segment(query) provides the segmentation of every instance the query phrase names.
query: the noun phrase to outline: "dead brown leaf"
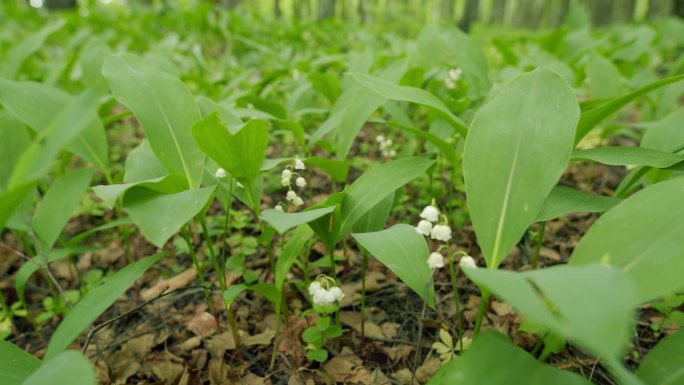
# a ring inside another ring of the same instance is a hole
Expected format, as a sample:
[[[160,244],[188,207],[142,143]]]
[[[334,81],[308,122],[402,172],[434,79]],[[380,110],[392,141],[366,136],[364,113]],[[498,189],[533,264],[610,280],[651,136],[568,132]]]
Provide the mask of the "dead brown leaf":
[[[189,268],[174,277],[157,282],[154,286],[141,292],[141,298],[147,301],[159,295],[165,290],[171,291],[186,287],[193,282],[197,275],[195,268]]]
[[[341,322],[346,324],[351,327],[356,331],[360,333],[361,331],[361,314],[358,312],[340,312],[340,318]],[[377,324],[366,320],[364,323],[365,333],[366,336],[378,338],[382,339],[386,338],[381,329]]]

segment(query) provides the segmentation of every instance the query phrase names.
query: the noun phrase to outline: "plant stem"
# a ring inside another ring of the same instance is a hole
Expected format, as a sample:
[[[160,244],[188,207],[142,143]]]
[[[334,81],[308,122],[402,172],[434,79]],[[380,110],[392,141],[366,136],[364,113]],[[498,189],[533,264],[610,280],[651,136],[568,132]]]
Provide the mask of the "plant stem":
[[[427,299],[429,295],[431,287],[433,283],[434,273],[434,269],[431,269],[431,273],[428,281],[425,287],[425,295],[419,321],[418,330],[418,340],[416,346],[416,352],[414,358],[414,364],[412,370],[412,376],[411,383],[414,383],[415,379],[415,375],[418,365],[420,358],[422,340],[423,328],[423,323],[425,316],[427,308]]]
[[[463,348],[463,330],[461,317],[460,302],[460,296],[457,283],[455,268],[455,262],[456,252],[450,257],[450,279],[453,293],[456,312],[457,330],[459,338],[459,346],[462,352]]]
[[[337,279],[336,268],[336,266],[334,256],[334,247],[330,247],[328,250],[329,254],[329,259],[331,271],[331,276],[335,281],[336,285],[340,285]],[[339,308],[335,313],[335,320],[336,326],[340,326],[340,313]]]
[[[210,290],[207,284],[206,284],[202,269],[198,259],[197,258],[192,240],[190,225],[188,224],[183,228],[182,235],[188,247],[188,252],[191,258],[194,267],[197,273],[200,285],[204,287],[204,291],[205,297],[210,308],[210,312],[213,314],[217,314],[213,308],[213,303],[210,296]]]
[[[276,323],[275,327],[276,327],[274,339],[274,344],[270,362],[269,367],[269,371],[272,371],[275,365],[280,337],[281,327],[281,308],[279,305],[277,310],[276,308]]]
[[[225,292],[226,288],[225,275],[222,276],[222,271],[220,267],[218,259],[215,251],[213,245],[211,238],[206,221],[206,217],[203,213],[199,217],[201,226],[204,234],[205,241],[207,244],[214,268],[221,290]]]
[[[365,320],[366,310],[365,306],[366,302],[366,274],[368,259],[368,254],[366,250],[362,248],[362,266],[361,279],[362,283],[361,300],[361,346],[363,347],[365,344]]]
[[[538,266],[539,259],[541,247],[544,239],[545,230],[546,226],[546,221],[543,221],[539,223],[539,224],[541,228],[539,232],[536,246],[532,261],[531,262],[531,269],[535,270],[539,267]]]
[[[486,289],[481,287],[481,300],[479,309],[474,330],[473,334],[474,338],[478,336],[481,328],[484,316],[488,307],[489,297],[490,299],[491,293]]]

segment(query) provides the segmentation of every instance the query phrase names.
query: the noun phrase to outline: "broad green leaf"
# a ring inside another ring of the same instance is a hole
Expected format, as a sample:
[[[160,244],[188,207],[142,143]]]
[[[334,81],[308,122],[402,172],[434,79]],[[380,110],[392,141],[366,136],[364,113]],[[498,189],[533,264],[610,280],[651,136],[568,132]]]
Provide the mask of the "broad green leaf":
[[[264,162],[266,150],[268,145],[269,131],[268,122],[261,120],[250,120],[236,132],[231,132],[221,120],[215,112],[193,125],[191,130],[194,138],[204,152],[235,178],[246,186],[253,186]]]
[[[202,113],[203,118],[207,117],[213,113],[213,112],[217,111],[222,121],[231,126],[240,126],[244,124],[241,119],[234,115],[232,111],[226,107],[210,99],[200,95],[197,99],[197,103],[199,108]]]
[[[147,140],[143,140],[138,146],[129,152],[126,158],[125,165],[124,183],[135,183],[160,178],[166,176],[168,172],[161,162],[157,158]]]
[[[177,78],[146,63],[144,59],[128,53],[120,53],[107,57],[103,67],[103,74],[109,83],[115,97],[130,109],[137,117],[159,161],[172,173],[177,173],[186,176],[189,188],[195,188],[199,186],[206,159],[190,134],[190,127],[200,119],[200,113],[191,94],[183,83]]]
[[[346,178],[349,170],[349,162],[346,160],[336,160],[313,156],[314,157],[309,157],[303,160],[304,163],[308,165],[313,166],[325,172],[332,177],[335,181],[339,182],[343,182]]]
[[[47,384],[54,385],[95,385],[97,383],[94,370],[89,361],[85,356],[78,352],[70,350],[63,352],[44,364],[22,383],[22,385],[43,385]]]
[[[464,176],[469,211],[480,247],[490,268],[496,268],[512,247],[522,236],[541,210],[547,196],[557,182],[567,165],[572,147],[574,131],[579,115],[579,109],[573,91],[560,76],[546,69],[537,69],[518,77],[501,90],[497,96],[477,113],[466,139],[464,154]]]
[[[388,219],[393,205],[396,194],[393,192],[377,204],[370,210],[365,213],[352,227],[352,231],[355,233],[362,233],[375,232],[383,230]]]
[[[612,98],[618,96],[624,92],[624,86],[623,86],[620,73],[614,63],[595,52],[591,52],[585,70],[592,97],[596,99],[603,99]]]
[[[62,352],[93,322],[110,306],[150,267],[163,258],[166,254],[160,253],[145,258],[128,265],[106,280],[105,283],[86,294],[68,313],[52,336],[45,355],[46,362],[56,358],[58,354]]]
[[[429,251],[425,238],[417,232],[414,227],[406,224],[398,224],[390,228],[382,231],[370,233],[352,233],[353,238],[372,255],[392,271],[406,284],[434,309],[434,285],[429,284],[431,272],[427,263]]]
[[[309,142],[309,148],[326,134],[334,130],[337,134],[337,156],[341,159],[345,159],[361,129],[373,112],[386,103],[387,99],[358,84],[354,84],[338,98],[328,118],[312,135]],[[379,73],[379,78],[392,82],[397,82],[406,70],[406,61],[397,61],[390,65]]]
[[[42,200],[37,206],[33,217],[32,224],[34,230],[37,236],[43,243],[44,249],[51,249],[55,242],[81,201],[90,183],[93,173],[91,169],[78,169],[65,174],[54,182],[45,194]]]
[[[276,310],[276,314],[278,315],[282,300],[282,294],[280,290],[274,285],[269,283],[259,283],[249,287],[249,290],[264,296],[270,301]]]
[[[339,77],[335,75],[323,73],[312,73],[308,75],[308,79],[311,83],[314,89],[316,90],[326,97],[331,103],[335,103],[340,93],[340,84]]]
[[[5,384],[19,384],[41,366],[41,361],[34,356],[26,352],[20,348],[8,342],[0,340],[0,383]]]
[[[272,209],[265,210],[260,214],[260,218],[275,228],[281,235],[290,229],[302,224],[308,223],[334,211],[335,206],[303,211],[293,213],[287,213]]]
[[[385,80],[361,73],[350,73],[349,75],[361,84],[376,93],[388,99],[410,102],[420,104],[430,108],[435,111],[451,124],[453,128],[463,136],[467,135],[468,129],[465,123],[461,119],[454,115],[442,101],[429,92],[419,88],[397,85]]]
[[[109,185],[99,185],[92,188],[96,195],[102,199],[110,208],[115,206],[117,199],[130,189],[134,187],[144,187],[162,193],[173,193],[183,191],[187,189],[187,180],[184,175],[176,174],[171,174],[163,177],[137,182]]]
[[[536,222],[547,221],[571,213],[605,212],[620,202],[621,200],[617,198],[591,194],[568,187],[564,186],[556,186],[551,191],[544,201],[542,208],[535,220]]]
[[[5,191],[6,188],[15,166],[18,162],[22,154],[30,144],[30,137],[26,128],[20,121],[14,118],[11,114],[6,111],[0,111],[0,138],[3,138],[0,142],[0,193]]]
[[[51,126],[60,114],[74,104],[78,98],[48,85],[32,82],[16,82],[0,79],[0,102],[20,120],[35,130],[40,135],[46,135]],[[72,117],[74,124],[77,120],[86,127],[77,128],[79,132],[72,136],[68,131],[64,132],[66,137],[64,141],[69,151],[90,162],[108,177],[109,173],[109,164],[106,134],[102,122],[97,114],[98,99],[101,92],[97,88],[88,90],[78,113],[78,117]],[[87,122],[80,122],[82,118],[87,118]]]
[[[598,265],[576,267],[561,266],[521,273],[500,270],[467,268],[463,269],[468,277],[482,287],[486,288],[511,305],[524,316],[569,340],[591,353],[606,359],[615,359],[622,354],[628,343],[631,329],[632,310],[637,304],[633,286],[629,279],[617,269]]]
[[[683,288],[681,273],[684,269],[684,250],[681,246],[682,234],[684,234],[684,206],[681,202],[684,191],[684,178],[678,178],[650,186],[632,195],[601,216],[588,231],[574,250],[569,262],[572,266],[598,263],[613,266],[621,270],[636,283],[638,301],[645,302]]]
[[[92,89],[84,92],[56,112],[45,129],[39,132],[32,142],[19,159],[9,183],[10,187],[32,182],[44,176],[49,169],[53,160],[57,157],[64,147],[78,136],[90,123],[93,119],[87,111],[94,111],[98,103],[96,95],[100,92]],[[0,89],[4,88],[0,83]]]
[[[345,190],[346,194],[341,202],[340,211],[341,216],[337,238],[339,240],[346,234],[359,219],[389,195],[401,187],[424,173],[435,161],[417,157],[408,157],[381,164],[367,171]]]
[[[280,290],[282,289],[286,275],[290,272],[291,267],[300,255],[306,244],[313,236],[313,231],[307,226],[301,225],[296,228],[287,242],[282,248],[282,252],[276,263],[275,278],[276,287]]]
[[[64,20],[59,20],[46,25],[41,29],[25,38],[22,42],[14,46],[8,54],[3,60],[2,67],[2,77],[9,79],[13,79],[17,77],[22,65],[26,59],[41,48],[46,40],[50,35],[64,26],[65,22]]]
[[[340,204],[347,194],[343,191],[341,192],[333,193],[324,201],[309,207],[308,210],[314,210],[331,207],[334,209],[330,213],[308,223],[309,227],[314,231],[321,241],[325,244],[328,251],[331,252],[339,240],[338,236],[340,228],[341,219],[340,214]]]
[[[143,187],[134,187],[127,191],[123,198],[123,205],[128,211],[134,222],[140,229],[145,238],[158,247],[163,247],[167,240],[172,236],[186,223],[201,211],[213,196],[215,185],[198,189],[194,189],[173,193],[165,193],[156,191]]]
[[[493,331],[488,331],[479,336],[467,350],[459,357],[442,366],[429,381],[427,385],[502,385],[591,385],[591,382],[574,373],[563,371],[544,364],[538,361],[531,355],[515,345],[505,337]]]
[[[10,218],[14,216],[18,208],[35,188],[35,183],[26,183],[21,185],[7,190],[7,191],[0,193],[0,230],[4,228]]]
[[[458,158],[455,148],[453,144],[448,143],[438,136],[430,132],[422,130],[418,128],[407,126],[393,122],[386,123],[403,131],[408,132],[430,143],[439,149],[449,160],[453,164],[455,164]]]
[[[672,114],[649,126],[646,131],[641,142],[641,146],[658,150],[670,152],[680,151],[684,146],[684,108],[682,108]]]
[[[225,305],[227,310],[230,310],[232,304],[239,294],[248,289],[247,285],[232,285],[226,289],[223,293],[223,297]]]
[[[642,147],[633,147],[616,146],[612,147],[601,147],[584,150],[575,150],[572,154],[571,160],[592,160],[601,163],[611,165],[641,165],[659,168],[666,168],[684,160],[684,156],[682,156],[668,152]]]
[[[684,361],[684,330],[680,330],[674,334],[666,337],[657,344],[646,356],[640,365],[637,371],[637,376],[650,385],[676,385],[684,383],[684,367],[682,364]]]
[[[676,76],[673,76],[653,82],[631,92],[609,100],[597,107],[583,112],[577,126],[575,137],[575,144],[579,143],[584,136],[600,123],[631,102],[644,95],[663,86],[684,80],[684,74]]]

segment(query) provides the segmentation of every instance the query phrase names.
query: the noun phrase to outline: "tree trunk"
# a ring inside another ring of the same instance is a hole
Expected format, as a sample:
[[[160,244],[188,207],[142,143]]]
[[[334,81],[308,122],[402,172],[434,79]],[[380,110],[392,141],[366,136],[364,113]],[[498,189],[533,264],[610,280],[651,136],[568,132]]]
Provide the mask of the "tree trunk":
[[[282,15],[280,0],[274,0],[274,14],[276,18],[280,18]]]
[[[464,31],[468,32],[473,22],[477,21],[479,14],[479,4],[478,0],[466,0],[465,10],[462,18],[459,23],[459,28]]]
[[[608,25],[611,21],[611,16],[614,3],[613,0],[588,0],[589,8],[591,12],[593,22],[595,26],[604,26]]]
[[[684,0],[674,0],[673,9],[673,14],[682,18],[684,18]]]
[[[490,24],[503,25],[504,23],[505,14],[506,8],[506,0],[494,0],[492,5],[491,14],[489,20]]]
[[[631,22],[634,18],[635,9],[636,5],[636,0],[623,0],[614,4],[613,15],[613,21],[620,23],[626,23]]]
[[[454,19],[454,11],[455,9],[454,4],[454,0],[442,0],[442,10],[441,19],[449,21]]]
[[[670,14],[673,3],[671,0],[650,0],[648,10],[647,16],[648,20],[653,20],[661,18],[666,16]]]
[[[318,19],[321,20],[330,18],[334,16],[335,12],[335,0],[318,0]]]

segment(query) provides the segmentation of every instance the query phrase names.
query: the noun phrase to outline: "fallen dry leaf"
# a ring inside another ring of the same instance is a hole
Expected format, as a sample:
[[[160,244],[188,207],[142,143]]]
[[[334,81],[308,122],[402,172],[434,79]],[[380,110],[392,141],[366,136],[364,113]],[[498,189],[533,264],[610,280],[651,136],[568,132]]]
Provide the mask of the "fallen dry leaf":
[[[340,321],[353,328],[356,332],[361,333],[361,314],[358,312],[340,312]],[[378,338],[383,339],[385,338],[381,328],[376,324],[367,320],[364,322],[365,334],[366,336]]]
[[[204,337],[211,335],[219,329],[218,321],[216,319],[213,315],[207,312],[203,312],[196,315],[188,322],[186,326],[188,330],[199,336]]]
[[[161,294],[164,290],[171,291],[186,287],[193,282],[197,275],[195,268],[189,268],[174,277],[157,282],[154,286],[141,292],[141,298],[147,301]]]
[[[268,329],[263,332],[255,335],[240,335],[241,340],[241,344],[244,344],[245,346],[262,345],[270,345],[275,335],[275,331],[271,329]]]

